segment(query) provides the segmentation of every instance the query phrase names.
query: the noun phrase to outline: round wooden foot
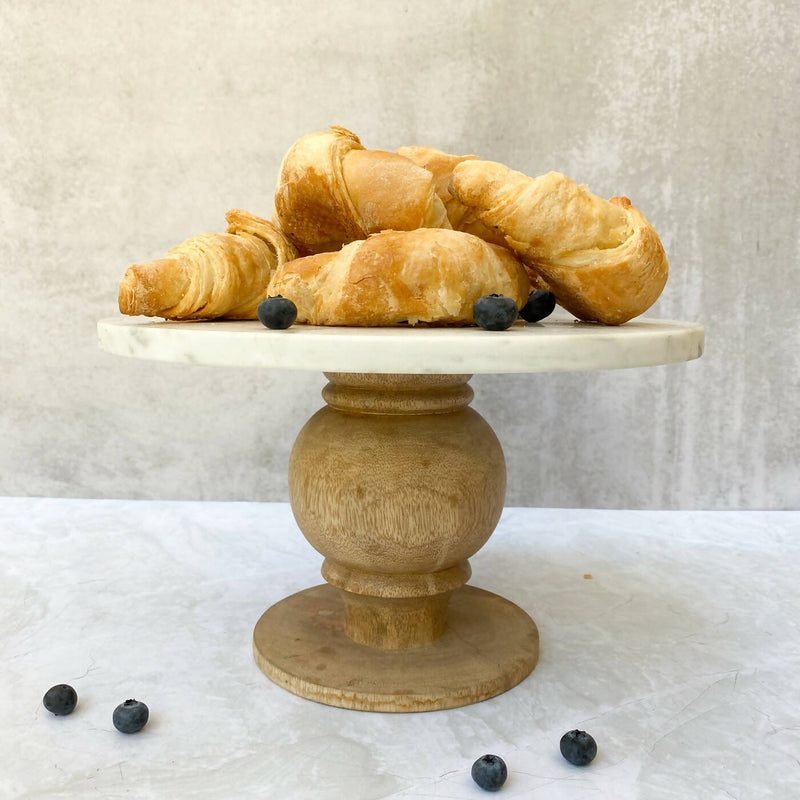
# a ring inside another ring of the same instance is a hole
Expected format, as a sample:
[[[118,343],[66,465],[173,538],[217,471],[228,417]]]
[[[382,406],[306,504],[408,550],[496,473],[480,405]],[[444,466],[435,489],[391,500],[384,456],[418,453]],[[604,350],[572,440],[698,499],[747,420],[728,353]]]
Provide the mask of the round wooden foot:
[[[429,644],[400,650],[372,647],[357,643],[345,633],[345,607],[340,591],[327,584],[307,589],[282,600],[263,613],[254,630],[254,656],[261,670],[277,684],[299,696],[337,707],[371,711],[392,712],[430,711],[463,706],[493,697],[515,686],[532,671],[538,659],[539,641],[537,626],[525,612],[501,596],[467,585],[453,591],[447,609],[447,627],[444,634]]]

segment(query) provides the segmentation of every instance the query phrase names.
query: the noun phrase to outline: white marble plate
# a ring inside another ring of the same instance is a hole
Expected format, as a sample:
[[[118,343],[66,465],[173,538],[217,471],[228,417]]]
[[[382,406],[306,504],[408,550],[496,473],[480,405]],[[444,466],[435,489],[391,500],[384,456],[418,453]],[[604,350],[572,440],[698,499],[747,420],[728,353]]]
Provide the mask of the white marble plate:
[[[626,368],[688,361],[703,355],[704,327],[698,323],[639,318],[616,328],[576,321],[571,317],[554,315],[538,324],[515,323],[508,331],[491,332],[476,328],[360,328],[295,326],[283,331],[269,330],[256,321],[173,322],[137,317],[106,318],[98,323],[99,347],[114,354],[152,360],[220,366],[253,367],[341,372],[453,374],[550,372]]]

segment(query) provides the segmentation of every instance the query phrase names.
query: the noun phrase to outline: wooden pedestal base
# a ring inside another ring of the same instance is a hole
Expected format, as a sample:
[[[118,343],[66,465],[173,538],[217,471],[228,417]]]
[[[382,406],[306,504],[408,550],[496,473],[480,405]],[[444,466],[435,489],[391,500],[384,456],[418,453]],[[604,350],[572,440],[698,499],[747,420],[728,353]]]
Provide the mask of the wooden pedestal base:
[[[539,646],[538,630],[529,616],[514,604],[492,593],[467,585],[453,592],[448,606],[446,632],[430,644],[403,650],[389,650],[358,644],[345,634],[344,605],[338,590],[326,584],[297,593],[272,606],[258,621],[254,634],[254,654],[259,667],[273,682],[302,697],[343,708],[387,712],[429,711],[457,707],[488,699],[515,686],[531,672],[537,662]]]
[[[253,648],[258,665],[271,679],[296,694],[331,705],[374,711],[416,711],[449,708],[484,700],[514,686],[534,668],[538,655],[538,631],[527,613],[500,597],[465,585],[471,574],[468,559],[488,540],[502,513],[506,482],[505,462],[500,444],[487,422],[468,405],[472,398],[467,375],[396,375],[325,373],[330,381],[322,393],[327,404],[308,421],[296,440],[289,462],[289,493],[294,516],[305,537],[325,558],[321,572],[328,584],[295,594],[271,607],[256,625]]]

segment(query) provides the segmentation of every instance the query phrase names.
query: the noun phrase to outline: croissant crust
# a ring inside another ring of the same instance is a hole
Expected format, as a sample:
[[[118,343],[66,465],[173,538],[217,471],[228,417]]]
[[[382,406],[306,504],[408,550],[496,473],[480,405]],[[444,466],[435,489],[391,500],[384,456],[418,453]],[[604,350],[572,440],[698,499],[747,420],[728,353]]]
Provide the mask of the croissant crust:
[[[338,250],[341,246],[385,229],[412,230],[421,227],[451,227],[444,206],[435,191],[432,174],[396,153],[365,149],[356,134],[335,125],[327,131],[305,135],[292,145],[282,161],[275,196],[275,222],[292,240],[302,255]]]
[[[165,258],[134,265],[128,268],[119,288],[119,307],[122,314],[154,316],[177,320],[226,318],[231,319],[255,319],[258,303],[266,297],[267,286],[278,265],[297,256],[295,248],[270,222],[242,210],[234,209],[225,214],[228,224],[227,233],[205,233],[192,237],[169,251]]]
[[[298,308],[297,321],[317,325],[348,326],[384,326],[402,324],[464,325],[473,323],[472,306],[479,297],[494,293],[510,296],[520,307],[527,299],[531,286],[526,270],[507,248],[491,245],[468,233],[423,228],[408,232],[385,231],[345,246],[337,253],[317,254],[286,263],[277,270],[269,288],[270,296],[279,294],[292,300]]]
[[[521,259],[533,276],[540,276],[562,306],[579,318],[611,325],[622,324],[647,310],[659,296],[668,278],[668,262],[658,235],[642,213],[622,196],[605,201],[560,173],[552,172],[537,178],[531,178],[495,162],[472,160],[459,163],[453,171],[452,191],[459,200],[472,209],[483,222],[500,230],[507,244]]]
[[[451,191],[453,171],[458,164],[464,161],[477,159],[475,155],[455,156],[434,148],[425,146],[406,146],[398,148],[397,152],[433,174],[435,191],[444,204],[449,221],[454,230],[471,233],[491,243],[505,245],[504,237],[499,231],[484,224],[469,207],[460,202]]]

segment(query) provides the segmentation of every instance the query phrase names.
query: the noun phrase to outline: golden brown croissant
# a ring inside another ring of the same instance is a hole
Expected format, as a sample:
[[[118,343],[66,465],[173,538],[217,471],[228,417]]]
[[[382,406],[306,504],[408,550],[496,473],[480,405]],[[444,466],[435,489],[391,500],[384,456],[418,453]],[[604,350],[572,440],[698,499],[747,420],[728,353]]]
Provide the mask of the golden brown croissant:
[[[456,165],[453,171],[452,188],[454,195],[488,225],[497,227],[504,235],[506,242],[531,270],[542,277],[561,305],[579,318],[614,325],[624,323],[648,309],[660,295],[668,277],[668,263],[658,235],[642,214],[627,198],[617,197],[605,201],[556,171],[532,179],[497,162],[470,160]]]
[[[121,312],[130,315],[160,316],[169,319],[255,319],[257,306],[266,296],[267,287],[276,268],[284,262],[297,257],[295,247],[270,222],[242,210],[234,209],[225,214],[228,223],[227,234],[207,233],[192,237],[169,251],[165,258],[134,265],[128,268],[120,285],[119,306]]]
[[[473,210],[459,201],[450,190],[454,167],[463,161],[476,159],[475,155],[455,156],[427,146],[405,146],[397,149],[397,153],[407,158],[433,174],[435,191],[444,204],[449,221],[453,229],[471,233],[491,243],[505,245],[504,237],[497,229],[487,226],[478,218]]]
[[[282,162],[275,195],[275,222],[292,240],[303,255],[338,250],[342,245],[386,229],[411,230],[421,227],[451,227],[444,206],[435,191],[432,174],[396,153],[365,149],[356,135],[341,127],[332,127],[327,131],[305,135],[292,145]]]
[[[339,252],[317,254],[286,263],[279,267],[269,287],[270,296],[281,295],[292,300],[298,308],[297,321],[318,325],[347,326],[383,326],[420,323],[461,325],[473,323],[472,306],[482,296],[494,293],[510,297],[521,307],[527,300],[531,285],[525,268],[507,248],[489,244],[470,234],[450,230],[425,228],[407,232],[385,231],[344,246]]]

